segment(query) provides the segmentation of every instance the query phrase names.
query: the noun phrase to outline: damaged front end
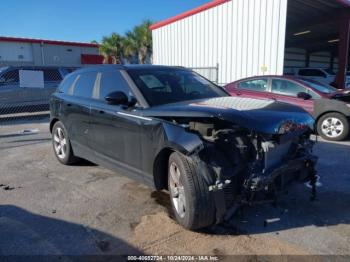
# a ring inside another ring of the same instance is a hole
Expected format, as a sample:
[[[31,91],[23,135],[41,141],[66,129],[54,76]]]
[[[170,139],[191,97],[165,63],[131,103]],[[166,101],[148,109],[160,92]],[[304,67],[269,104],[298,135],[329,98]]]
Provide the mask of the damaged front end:
[[[196,133],[200,136],[203,142],[203,146],[192,152],[190,156],[199,166],[203,176],[209,186],[209,190],[214,198],[216,209],[216,217],[217,223],[221,222],[224,218],[228,219],[241,206],[245,204],[251,205],[260,202],[270,202],[275,201],[278,194],[283,191],[290,182],[311,180],[312,189],[312,198],[315,198],[316,190],[315,186],[316,178],[315,165],[318,159],[312,154],[313,142],[309,139],[311,132],[309,126],[296,124],[292,122],[285,122],[275,134],[267,134],[246,129],[221,120],[208,119],[208,122],[202,119],[198,121],[192,121],[184,124],[189,131]]]

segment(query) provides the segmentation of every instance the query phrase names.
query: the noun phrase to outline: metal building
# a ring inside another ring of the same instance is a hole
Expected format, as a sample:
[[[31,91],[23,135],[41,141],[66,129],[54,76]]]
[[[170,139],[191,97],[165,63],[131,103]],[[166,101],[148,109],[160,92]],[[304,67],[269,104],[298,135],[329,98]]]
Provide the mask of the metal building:
[[[346,0],[215,0],[197,8],[155,24],[151,26],[153,41],[153,64],[178,65],[200,69],[216,69],[218,74],[216,78],[207,71],[202,71],[203,74],[222,85],[241,78],[257,75],[261,75],[291,73],[294,68],[314,66],[334,69],[338,71],[338,82],[340,86],[344,86],[345,76],[348,63],[349,52],[350,12],[350,1]]]
[[[16,66],[28,65],[39,66],[57,66],[78,67],[84,64],[88,64],[102,62],[102,58],[99,54],[99,48],[98,44],[74,42],[58,41],[38,39],[19,38],[9,37],[0,37],[0,66],[7,66],[11,65]]]

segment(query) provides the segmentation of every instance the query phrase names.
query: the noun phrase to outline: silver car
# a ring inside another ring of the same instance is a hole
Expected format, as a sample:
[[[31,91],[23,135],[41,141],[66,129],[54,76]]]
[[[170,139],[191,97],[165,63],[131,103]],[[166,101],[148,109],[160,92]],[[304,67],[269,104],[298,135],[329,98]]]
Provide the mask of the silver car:
[[[49,99],[52,94],[65,76],[77,68],[59,67],[45,67],[23,66],[14,67],[0,67],[0,114],[5,114],[29,111],[39,111],[48,110],[49,106]]]

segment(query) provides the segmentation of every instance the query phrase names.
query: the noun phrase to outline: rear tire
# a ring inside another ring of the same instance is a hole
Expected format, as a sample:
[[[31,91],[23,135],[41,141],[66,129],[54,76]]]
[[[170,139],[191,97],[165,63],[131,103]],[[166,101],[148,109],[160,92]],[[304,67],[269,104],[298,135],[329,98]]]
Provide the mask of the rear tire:
[[[57,121],[54,125],[52,129],[52,142],[53,148],[55,155],[59,162],[65,165],[68,165],[73,164],[79,161],[79,159],[78,158],[74,156],[69,138],[66,129],[62,123],[63,122]]]
[[[209,187],[204,180],[197,167],[190,158],[183,155],[177,152],[173,152],[169,157],[168,174],[168,187],[170,196],[170,200],[175,217],[178,223],[184,227],[191,230],[207,227],[213,224],[215,220],[215,209],[214,202],[208,188]]]
[[[335,141],[339,141],[343,140],[348,137],[349,131],[349,120],[343,115],[339,113],[328,113],[319,118],[319,119],[317,123],[317,132],[320,136],[326,140]]]

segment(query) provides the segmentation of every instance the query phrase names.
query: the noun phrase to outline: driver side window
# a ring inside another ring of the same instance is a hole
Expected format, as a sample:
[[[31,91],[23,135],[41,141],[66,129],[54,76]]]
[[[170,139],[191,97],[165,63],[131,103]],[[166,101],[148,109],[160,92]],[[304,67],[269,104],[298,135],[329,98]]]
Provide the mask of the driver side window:
[[[99,76],[98,81],[100,82],[97,88],[96,92],[95,90],[93,98],[104,100],[107,95],[113,92],[117,91],[121,91],[123,92],[130,98],[132,95],[131,91],[127,83],[119,71],[113,71],[109,72],[103,72],[99,73]]]
[[[297,94],[301,92],[309,93],[307,91],[307,89],[300,85],[293,82],[287,80],[277,79],[273,79],[272,82],[272,93],[289,96],[297,97]]]

